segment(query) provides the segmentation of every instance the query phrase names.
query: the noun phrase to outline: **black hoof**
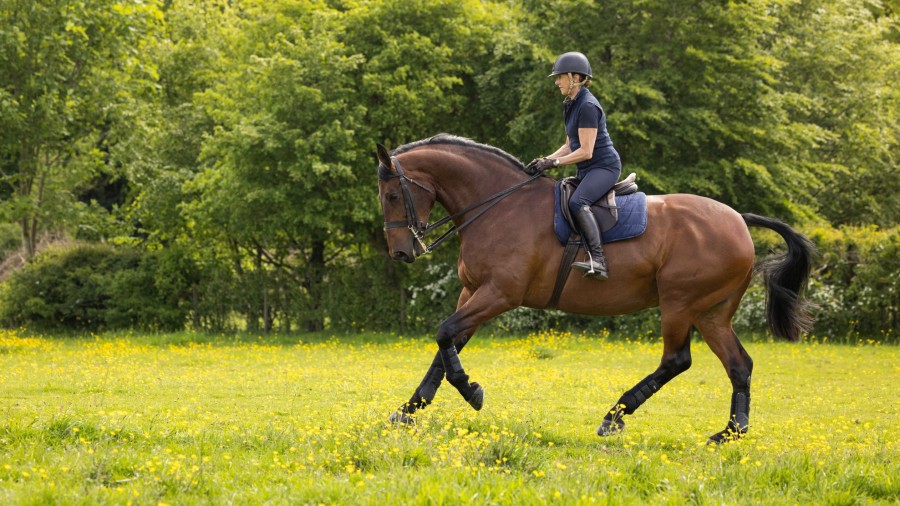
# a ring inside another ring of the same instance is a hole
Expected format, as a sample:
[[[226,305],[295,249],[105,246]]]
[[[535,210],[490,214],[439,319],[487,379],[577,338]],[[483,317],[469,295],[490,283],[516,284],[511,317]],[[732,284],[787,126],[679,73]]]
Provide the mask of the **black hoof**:
[[[611,436],[623,433],[625,429],[625,422],[620,419],[615,421],[609,420],[604,419],[602,423],[597,430],[597,435],[602,436]]]
[[[726,428],[726,429],[715,434],[709,437],[706,445],[719,445],[738,440],[746,434],[746,430],[736,431],[731,428]]]
[[[393,412],[389,418],[390,422],[395,425],[400,425],[409,426],[415,424],[415,418],[412,416],[399,410]]]
[[[468,399],[466,399],[469,404],[477,411],[481,410],[483,406],[485,393],[483,388],[477,383],[472,383],[471,386],[474,387],[474,391]]]

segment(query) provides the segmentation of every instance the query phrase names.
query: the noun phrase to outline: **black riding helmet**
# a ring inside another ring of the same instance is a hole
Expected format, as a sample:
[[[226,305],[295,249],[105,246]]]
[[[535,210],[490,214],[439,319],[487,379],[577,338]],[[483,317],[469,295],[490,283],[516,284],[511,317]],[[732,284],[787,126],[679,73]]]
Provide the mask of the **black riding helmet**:
[[[551,73],[548,77],[552,77],[561,74],[568,74],[568,73],[585,75],[589,78],[592,78],[592,72],[590,64],[586,56],[579,52],[568,52],[559,56],[553,65]]]

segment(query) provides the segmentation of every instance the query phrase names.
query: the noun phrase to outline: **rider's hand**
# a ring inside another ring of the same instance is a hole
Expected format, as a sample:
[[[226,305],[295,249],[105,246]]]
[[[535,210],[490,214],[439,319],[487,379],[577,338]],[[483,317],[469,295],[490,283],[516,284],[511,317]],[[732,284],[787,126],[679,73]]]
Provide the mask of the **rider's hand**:
[[[559,160],[543,157],[532,160],[525,168],[525,172],[530,175],[534,175],[542,172],[549,168],[555,167],[559,165]]]

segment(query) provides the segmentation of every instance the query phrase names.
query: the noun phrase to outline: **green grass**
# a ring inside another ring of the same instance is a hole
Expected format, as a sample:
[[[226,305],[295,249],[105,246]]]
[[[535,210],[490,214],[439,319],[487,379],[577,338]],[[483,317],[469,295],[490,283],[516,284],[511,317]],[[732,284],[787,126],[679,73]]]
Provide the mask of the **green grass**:
[[[0,504],[543,504],[863,504],[900,502],[900,427],[896,387],[900,382],[900,349],[894,346],[756,342],[744,344],[754,360],[750,434],[744,440],[719,447],[705,446],[706,438],[726,425],[731,388],[721,364],[702,342],[693,343],[694,365],[629,417],[625,434],[601,439],[594,432],[604,413],[621,393],[656,368],[662,350],[659,342],[633,342],[548,333],[517,339],[479,337],[460,355],[471,377],[486,387],[485,409],[476,413],[446,384],[413,428],[395,428],[386,422],[391,411],[409,398],[435,353],[431,339],[379,335],[215,340],[189,334],[71,339],[29,338],[0,333]]]

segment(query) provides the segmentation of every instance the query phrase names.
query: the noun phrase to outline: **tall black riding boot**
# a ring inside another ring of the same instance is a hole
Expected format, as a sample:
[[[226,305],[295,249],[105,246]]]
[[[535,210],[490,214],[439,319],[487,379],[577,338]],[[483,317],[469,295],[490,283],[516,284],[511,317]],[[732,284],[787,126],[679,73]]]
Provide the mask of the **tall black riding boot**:
[[[587,244],[588,262],[573,262],[572,268],[582,272],[585,277],[591,276],[601,280],[608,280],[608,272],[606,262],[603,254],[601,234],[598,224],[589,206],[582,206],[573,216],[574,219],[581,233]]]

